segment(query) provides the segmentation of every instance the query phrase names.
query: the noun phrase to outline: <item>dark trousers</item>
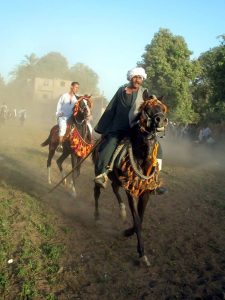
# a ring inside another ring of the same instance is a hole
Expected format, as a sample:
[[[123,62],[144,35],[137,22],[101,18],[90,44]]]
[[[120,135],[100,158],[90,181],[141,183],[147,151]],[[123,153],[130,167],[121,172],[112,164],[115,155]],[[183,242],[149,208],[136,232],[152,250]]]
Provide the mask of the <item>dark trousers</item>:
[[[117,146],[121,140],[126,136],[123,134],[117,133],[119,134],[109,134],[106,138],[104,142],[100,145],[99,152],[99,157],[95,166],[95,172],[96,176],[97,176],[107,171],[107,167],[109,164],[113,154],[117,147]]]

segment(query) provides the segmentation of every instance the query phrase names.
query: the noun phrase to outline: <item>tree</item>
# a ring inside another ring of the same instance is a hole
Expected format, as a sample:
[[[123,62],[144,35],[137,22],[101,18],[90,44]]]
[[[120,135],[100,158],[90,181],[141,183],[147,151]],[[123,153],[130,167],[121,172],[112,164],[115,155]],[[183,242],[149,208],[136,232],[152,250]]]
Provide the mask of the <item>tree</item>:
[[[67,79],[69,70],[68,67],[68,63],[66,58],[59,53],[57,52],[51,52],[46,55],[39,59],[39,60],[36,65],[37,71],[37,73],[36,73],[38,77],[49,78],[58,78]]]
[[[36,72],[37,68],[36,68],[38,60],[39,60],[37,56],[33,53],[29,55],[25,55],[25,60],[22,61],[20,65],[16,66],[15,68],[10,74],[14,80],[17,79],[22,79],[26,81],[28,79],[32,80],[33,79],[36,77]]]
[[[80,84],[80,92],[82,93],[86,93],[94,95],[98,95],[99,93],[98,86],[97,88],[98,82],[98,76],[92,69],[85,65],[81,63],[77,63],[72,67],[71,68],[69,72],[69,76],[70,80],[74,81],[78,81]]]
[[[192,89],[194,100],[194,106],[201,116],[202,120],[206,119],[210,121],[216,122],[221,121],[225,118],[225,35],[222,35],[218,38],[222,38],[221,44],[201,54],[198,60],[201,67],[197,77],[193,83]]]
[[[6,91],[6,87],[4,79],[1,75],[0,73],[0,102],[4,102],[5,101]]]
[[[142,56],[143,60],[138,64],[144,67],[147,73],[148,77],[144,85],[154,94],[159,95],[163,95],[166,100],[167,105],[169,106],[170,116],[175,120],[182,123],[188,123],[197,118],[192,107],[192,97],[190,87],[192,80],[194,79],[198,69],[198,63],[190,60],[191,51],[189,50],[185,41],[182,36],[175,36],[167,29],[160,29],[154,36],[150,44],[146,45],[145,52]]]

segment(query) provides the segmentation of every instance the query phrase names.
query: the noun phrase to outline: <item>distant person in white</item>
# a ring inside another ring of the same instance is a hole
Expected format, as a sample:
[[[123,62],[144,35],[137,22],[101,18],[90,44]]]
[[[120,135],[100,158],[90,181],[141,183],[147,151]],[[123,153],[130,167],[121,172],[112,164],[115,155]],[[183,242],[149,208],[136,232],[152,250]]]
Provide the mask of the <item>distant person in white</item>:
[[[209,127],[205,127],[201,129],[199,133],[199,137],[198,137],[200,142],[207,142],[208,140],[211,136],[212,132],[210,128]]]
[[[63,140],[63,136],[65,135],[67,126],[67,121],[71,116],[73,113],[73,109],[75,104],[77,100],[76,93],[78,92],[79,88],[79,83],[77,82],[72,82],[70,88],[70,92],[63,94],[60,98],[57,105],[57,109],[56,114],[57,120],[59,127],[59,145],[57,149],[57,151],[62,152],[63,148],[62,144]]]

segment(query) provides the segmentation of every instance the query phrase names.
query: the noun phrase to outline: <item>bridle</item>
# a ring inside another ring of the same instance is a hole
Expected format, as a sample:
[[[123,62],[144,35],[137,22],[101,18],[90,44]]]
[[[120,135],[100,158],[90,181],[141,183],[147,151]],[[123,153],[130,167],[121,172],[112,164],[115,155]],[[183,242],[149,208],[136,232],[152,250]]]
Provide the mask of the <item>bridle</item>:
[[[150,115],[144,108],[141,112],[141,116],[138,122],[139,127],[139,131],[140,129],[141,133],[145,133],[148,135],[147,138],[148,140],[153,138],[158,134],[157,129],[157,128],[154,124],[159,123],[161,119],[161,118],[165,118],[165,123],[163,132],[163,136],[165,136],[165,127],[166,127],[168,123],[168,119],[166,118],[165,117],[165,113],[160,111],[161,112],[157,112],[152,115]],[[154,122],[153,124],[154,127],[152,129],[151,126],[152,122]],[[147,122],[146,123],[146,125],[144,127],[143,121]],[[142,118],[142,122],[141,120]]]
[[[87,104],[83,101],[83,108],[81,105],[82,100],[87,100],[88,99],[89,101],[89,98],[85,98],[83,95],[76,103],[74,107],[73,117],[76,124],[81,125],[85,122],[87,121],[87,119],[90,115],[90,109],[88,105],[89,104]],[[84,114],[85,116],[80,123],[77,119],[77,116],[79,112],[82,114]],[[86,116],[85,114],[85,112],[87,112]]]

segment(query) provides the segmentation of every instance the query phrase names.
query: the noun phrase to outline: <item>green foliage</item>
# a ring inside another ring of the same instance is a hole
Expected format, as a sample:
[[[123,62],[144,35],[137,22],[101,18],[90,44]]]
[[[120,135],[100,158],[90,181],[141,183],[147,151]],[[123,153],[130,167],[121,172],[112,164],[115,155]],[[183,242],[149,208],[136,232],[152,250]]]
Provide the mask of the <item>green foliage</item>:
[[[36,76],[36,66],[39,59],[38,58],[34,53],[33,53],[29,55],[25,55],[25,59],[21,62],[21,64],[15,67],[10,74],[14,80],[20,78],[21,80],[34,79]]]
[[[98,83],[98,75],[91,69],[87,66],[81,63],[78,63],[72,67],[71,68],[69,72],[69,76],[70,80],[74,81],[78,81],[80,84],[80,93],[88,93],[93,95],[94,94],[99,94],[99,91],[97,87]]]
[[[0,73],[0,101],[3,102],[4,102],[4,100],[6,96],[6,87],[4,79],[1,75]]]
[[[194,79],[198,69],[198,64],[190,60],[191,51],[189,51],[183,37],[172,35],[168,29],[160,29],[158,33],[155,34],[150,44],[147,45],[143,56],[143,61],[138,63],[145,68],[148,76],[145,85],[152,94],[162,95],[166,98],[166,103],[169,107],[171,117],[175,120],[183,123],[192,122],[196,116],[194,113],[192,106],[192,99],[190,89],[190,82]]]
[[[45,299],[46,300],[56,300],[57,299],[55,295],[51,293],[52,294],[47,295]]]
[[[57,273],[59,269],[59,260],[64,247],[61,245],[53,245],[56,236],[54,228],[56,224],[52,220],[48,214],[44,211],[37,200],[29,195],[18,192],[7,186],[3,187],[1,183],[0,190],[0,280],[0,299],[8,299],[7,295],[17,291],[17,297],[14,299],[43,299],[49,297],[45,299],[55,299],[53,294],[46,295],[46,293],[39,284],[40,278],[47,284],[52,287],[57,283],[58,277]],[[8,263],[9,259],[13,259],[12,263]],[[13,285],[14,291],[10,290]],[[18,230],[18,224],[20,224],[20,228]]]
[[[21,300],[24,299],[32,299],[37,296],[37,293],[35,289],[35,285],[34,282],[28,281],[26,281],[23,283],[22,290],[20,297]]]
[[[221,122],[225,117],[225,56],[225,36],[221,36],[222,40],[221,45],[213,48],[205,52],[198,58],[198,62],[201,67],[197,76],[193,83],[192,90],[193,95],[194,99],[194,106],[196,110],[200,115],[202,120],[206,120],[212,122]]]
[[[3,90],[4,90],[4,94],[8,96],[7,97],[8,102],[18,102],[18,98],[22,106],[32,104],[33,95],[34,91],[34,81],[36,77],[52,79],[61,79],[74,81],[78,81],[80,84],[80,94],[86,93],[94,95],[99,94],[98,86],[98,75],[90,68],[82,63],[78,63],[70,68],[69,68],[67,60],[64,56],[57,52],[51,52],[39,58],[33,53],[29,55],[25,55],[24,60],[12,70],[11,74],[11,80],[7,86],[4,86],[3,78],[0,77],[0,98]]]
[[[45,237],[49,237],[49,238],[53,236],[54,234],[54,229],[48,224],[40,224],[40,223],[36,225],[39,232]]]
[[[8,282],[8,279],[6,273],[4,273],[0,272],[0,291],[2,289],[3,291],[6,287]]]
[[[60,54],[61,53],[55,52],[51,52],[46,55],[39,59],[39,60],[36,65],[37,71],[37,75],[38,77],[47,78],[59,78],[66,79],[69,70],[68,67],[68,63],[65,57]]]
[[[61,254],[63,249],[62,246],[58,245],[54,245],[47,243],[45,243],[41,245],[41,249],[44,255],[46,255],[47,258],[53,261],[57,261],[59,258]]]

